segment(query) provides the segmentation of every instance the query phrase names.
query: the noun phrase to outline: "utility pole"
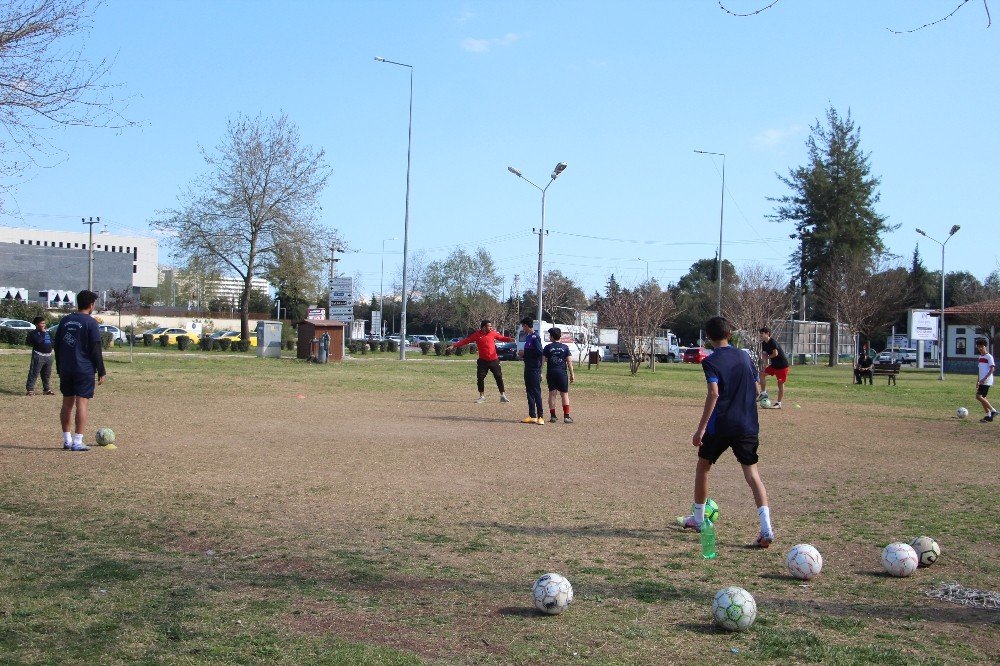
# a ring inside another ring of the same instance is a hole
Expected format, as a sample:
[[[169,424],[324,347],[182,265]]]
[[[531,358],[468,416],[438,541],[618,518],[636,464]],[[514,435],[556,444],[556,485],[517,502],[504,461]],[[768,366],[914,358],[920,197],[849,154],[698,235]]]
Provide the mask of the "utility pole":
[[[89,221],[86,218],[82,218],[82,223],[89,226],[88,259],[88,290],[93,292],[93,264],[94,260],[93,237],[93,224],[100,224],[100,217],[95,218],[90,216]]]
[[[520,300],[521,296],[519,274],[514,275],[512,289],[512,296],[516,301],[516,311],[517,315],[516,320],[519,327],[521,318],[520,317]],[[520,330],[518,327],[516,330]]]

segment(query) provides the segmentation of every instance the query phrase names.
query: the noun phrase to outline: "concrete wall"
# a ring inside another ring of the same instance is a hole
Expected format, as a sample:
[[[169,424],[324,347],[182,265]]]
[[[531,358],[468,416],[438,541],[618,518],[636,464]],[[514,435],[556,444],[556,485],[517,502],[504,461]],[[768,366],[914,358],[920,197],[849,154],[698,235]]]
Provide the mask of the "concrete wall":
[[[39,301],[39,292],[53,290],[78,292],[87,288],[88,280],[88,251],[83,249],[32,246],[0,242],[0,285],[27,289],[29,301]],[[94,252],[94,291],[100,294],[103,290],[131,288],[133,284],[133,259],[131,254],[112,252]]]

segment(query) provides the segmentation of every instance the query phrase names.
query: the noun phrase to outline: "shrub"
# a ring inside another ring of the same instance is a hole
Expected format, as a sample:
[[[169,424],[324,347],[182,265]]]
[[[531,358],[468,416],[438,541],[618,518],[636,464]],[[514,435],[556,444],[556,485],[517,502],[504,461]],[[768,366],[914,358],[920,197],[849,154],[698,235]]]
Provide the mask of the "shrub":
[[[31,322],[37,316],[48,316],[45,307],[39,303],[30,302],[12,299],[2,299],[0,302],[0,319],[19,319]]]
[[[366,355],[368,351],[369,347],[367,341],[358,341],[357,346],[358,350],[361,355]]]
[[[423,341],[419,343],[419,347],[422,355],[428,355],[432,347],[432,343],[427,341]]]
[[[397,341],[393,340],[388,340],[386,343],[387,347],[387,351],[391,353],[395,353],[399,351],[399,346]]]
[[[211,351],[213,347],[214,339],[209,335],[203,335],[200,339],[198,344],[198,348],[203,351]]]
[[[169,336],[166,334],[161,334],[157,339],[161,347],[167,347],[169,344]]]
[[[444,355],[447,356],[451,356],[456,351],[450,346],[445,346],[444,351]]]
[[[436,342],[438,343],[434,343],[434,347],[435,355],[442,356],[445,348],[445,344],[440,342]]]
[[[383,352],[387,351],[387,344],[385,340],[381,340],[377,342],[378,346],[378,350],[379,352]]]
[[[221,338],[216,341],[219,343],[219,349],[222,351],[229,351],[232,343],[232,340],[228,338]]]
[[[238,352],[247,352],[250,347],[250,340],[245,340],[240,339],[234,341],[231,347],[232,350]]]
[[[288,340],[284,340],[283,345],[285,350],[291,351],[294,350],[295,345],[295,341],[290,339]]]
[[[471,355],[474,355],[478,353],[478,348],[476,344],[474,343],[470,343],[472,344],[467,345],[468,351]]]
[[[177,346],[180,351],[185,351],[191,346],[192,340],[189,336],[185,335],[181,335],[177,337]]]
[[[454,347],[454,354],[457,356],[464,356],[467,351],[467,347],[471,347],[471,345],[465,345],[467,346]]]
[[[209,338],[211,344],[210,347],[212,351],[219,351],[222,349],[220,340],[218,339]]]
[[[142,337],[143,346],[147,347],[152,346],[154,337],[153,334],[145,333]]]
[[[101,332],[101,340],[102,348],[106,350],[110,348],[114,341],[114,336],[109,332]]]
[[[4,328],[0,328],[0,341],[12,345],[25,345],[28,331]]]

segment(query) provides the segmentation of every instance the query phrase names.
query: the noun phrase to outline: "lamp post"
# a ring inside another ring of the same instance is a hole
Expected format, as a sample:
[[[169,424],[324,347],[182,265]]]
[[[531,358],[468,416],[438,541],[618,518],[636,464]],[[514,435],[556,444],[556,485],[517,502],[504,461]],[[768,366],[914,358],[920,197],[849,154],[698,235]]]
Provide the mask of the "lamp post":
[[[717,280],[718,284],[717,299],[717,316],[721,316],[722,288],[722,281],[723,277],[722,268],[722,248],[725,192],[725,165],[726,155],[722,153],[698,150],[694,150],[695,153],[706,155],[722,156],[722,182],[720,208],[720,220],[719,241],[717,263]]]
[[[384,259],[385,243],[388,241],[393,241],[399,239],[396,237],[387,238],[382,240],[381,262],[380,275],[380,298],[379,302],[380,322],[380,337],[384,337],[385,322],[384,317],[384,289],[383,285],[384,279]]]
[[[400,325],[400,340],[399,357],[401,361],[406,359],[406,331],[408,271],[408,238],[410,195],[410,183],[412,136],[413,86],[413,66],[388,60],[382,57],[376,56],[375,61],[384,63],[409,68],[409,110],[406,185],[404,224],[404,234],[402,284]]]
[[[640,261],[645,262],[646,270],[646,280],[648,283],[649,279],[649,261],[643,258],[635,258],[634,261]]]
[[[920,229],[916,229],[917,233],[937,243],[941,246],[941,291],[940,326],[939,340],[940,354],[940,371],[939,380],[944,381],[944,364],[946,352],[945,325],[945,246],[952,236],[960,230],[960,225],[953,225],[950,230],[946,239],[942,242],[930,236]]]
[[[568,166],[565,162],[560,162],[554,168],[549,181],[544,188],[537,185],[523,176],[522,172],[508,165],[508,171],[533,186],[542,193],[541,202],[541,226],[538,232],[539,236],[537,285],[537,321],[540,329],[542,322],[543,267],[545,208],[546,191]]]
[[[93,224],[100,224],[100,216],[95,219],[91,217],[88,222],[87,218],[82,218],[82,223],[89,226],[88,255],[88,290],[93,292],[93,266],[94,260],[93,237]]]

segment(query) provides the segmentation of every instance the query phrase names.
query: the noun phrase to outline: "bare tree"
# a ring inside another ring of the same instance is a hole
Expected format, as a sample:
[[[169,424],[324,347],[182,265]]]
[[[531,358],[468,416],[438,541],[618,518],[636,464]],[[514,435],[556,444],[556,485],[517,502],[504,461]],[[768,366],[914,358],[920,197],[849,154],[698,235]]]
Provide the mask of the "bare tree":
[[[655,281],[649,281],[631,289],[622,289],[617,294],[606,299],[604,307],[605,320],[613,328],[618,329],[619,349],[628,355],[630,372],[635,376],[649,348],[650,343],[658,330],[668,321],[675,309],[674,303],[668,292],[663,291]]]
[[[753,346],[756,340],[757,331],[764,327],[770,328],[776,335],[780,328],[779,322],[789,318],[791,305],[787,289],[787,279],[777,270],[752,262],[739,270],[737,283],[733,290],[724,296],[722,314],[728,319],[742,344]]]
[[[121,289],[109,289],[107,295],[106,306],[117,314],[118,318],[118,328],[121,329],[121,317],[123,312],[134,310],[138,305],[138,301],[134,295],[131,287],[125,287]]]
[[[285,114],[276,118],[240,117],[229,121],[224,139],[212,152],[201,149],[208,171],[193,181],[179,198],[178,208],[165,211],[155,225],[175,238],[173,255],[190,259],[194,257],[240,277],[245,285],[240,299],[241,337],[249,340],[248,303],[253,278],[262,270],[262,264],[283,247],[329,244],[331,232],[316,224],[320,195],[331,172],[324,159],[324,151],[301,145],[298,129]]]
[[[829,279],[817,285],[817,297],[827,309],[837,311],[841,320],[847,324],[852,334],[858,334],[870,339],[878,330],[890,325],[904,308],[909,296],[909,283],[907,270],[890,265],[884,258],[876,258],[869,261],[857,256],[849,256],[831,261],[827,272]]]
[[[7,159],[0,172],[8,174],[19,173],[23,167],[16,158],[10,161],[15,150],[30,162],[53,149],[45,133],[57,126],[87,126],[119,129],[134,124],[122,116],[123,103],[111,94],[115,86],[104,82],[111,65],[106,61],[91,63],[83,59],[82,48],[69,43],[90,30],[91,11],[86,0],[3,0],[0,4],[0,120],[12,145],[0,141],[0,150]]]

